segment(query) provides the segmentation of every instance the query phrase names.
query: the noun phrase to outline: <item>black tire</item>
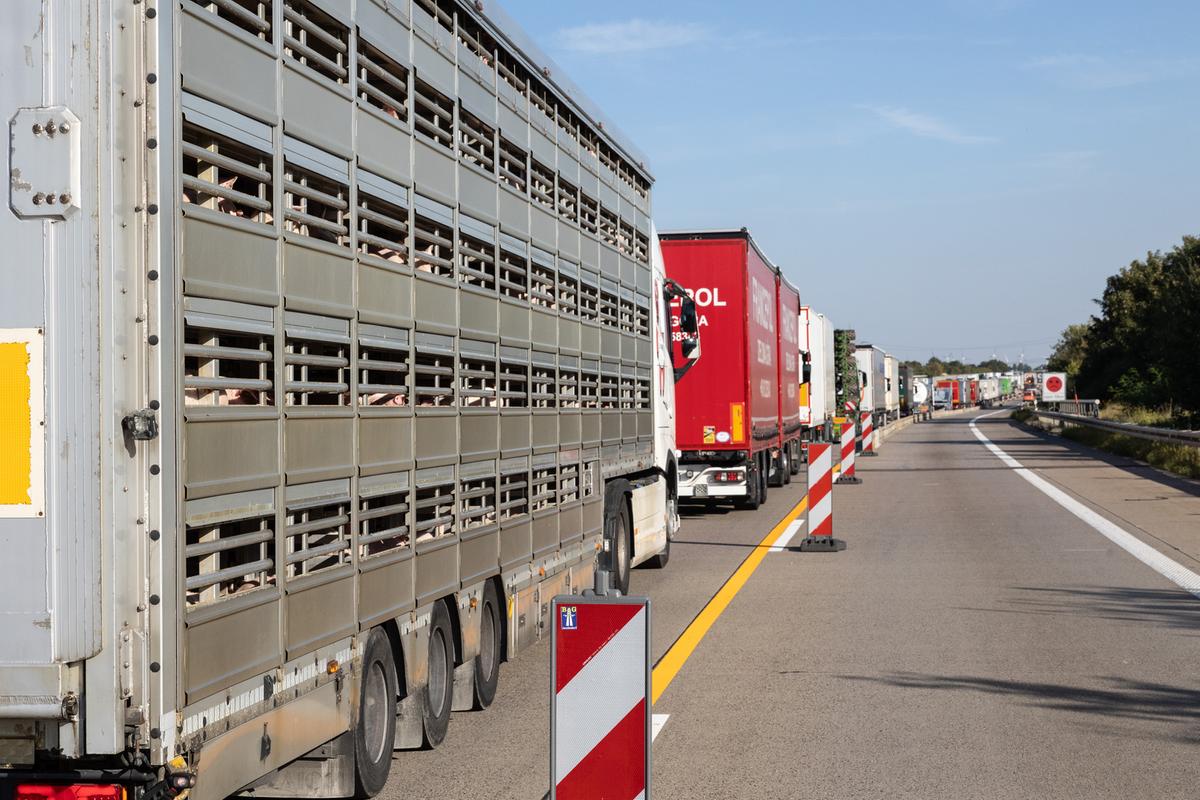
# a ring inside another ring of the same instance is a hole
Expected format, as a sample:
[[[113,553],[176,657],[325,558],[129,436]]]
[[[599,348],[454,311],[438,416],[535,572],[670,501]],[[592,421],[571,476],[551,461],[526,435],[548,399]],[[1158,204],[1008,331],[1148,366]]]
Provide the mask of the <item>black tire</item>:
[[[627,485],[624,481],[615,481],[607,487],[605,499],[604,520],[604,536],[609,541],[608,554],[608,564],[613,588],[617,590],[623,595],[628,595],[631,578],[632,545],[631,534],[632,527],[630,523],[626,489]]]
[[[360,698],[357,721],[353,733],[356,798],[372,798],[383,789],[389,776],[395,740],[398,686],[398,680],[393,648],[390,639],[382,629],[377,627],[371,631],[365,650],[360,683]]]
[[[502,654],[502,625],[499,611],[500,607],[494,583],[489,581],[485,586],[481,608],[480,631],[480,651],[474,660],[474,710],[482,710],[490,706],[494,699],[498,688],[500,665]]]
[[[780,470],[782,478],[782,484],[786,486],[791,483],[791,479],[794,472],[792,465],[793,461],[791,453],[791,443],[788,443],[785,447],[781,449],[781,457]]]
[[[770,456],[769,452],[764,452],[761,459],[764,468],[760,470],[760,504],[764,504],[767,502],[769,487],[768,474],[765,468],[770,462]]]
[[[737,499],[738,508],[754,511],[762,504],[762,489],[763,481],[757,458],[746,464],[746,481],[747,495]]]
[[[427,682],[423,694],[423,721],[425,745],[431,749],[437,747],[444,739],[447,732],[453,700],[454,641],[450,618],[444,603],[438,601],[434,606],[429,630]]]
[[[799,474],[800,468],[802,446],[802,442],[796,441],[794,451],[790,463],[790,475],[794,476]]]

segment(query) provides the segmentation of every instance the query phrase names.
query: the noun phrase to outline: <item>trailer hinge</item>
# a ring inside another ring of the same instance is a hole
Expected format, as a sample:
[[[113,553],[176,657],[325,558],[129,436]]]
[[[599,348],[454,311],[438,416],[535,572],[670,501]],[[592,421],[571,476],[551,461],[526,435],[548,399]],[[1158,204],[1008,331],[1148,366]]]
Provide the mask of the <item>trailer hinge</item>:
[[[64,220],[81,208],[81,152],[82,132],[79,120],[65,105],[19,109],[10,122],[10,208],[21,219],[39,219]]]
[[[137,441],[149,441],[158,437],[159,429],[154,411],[148,407],[125,416],[122,421],[122,427],[128,437]]]

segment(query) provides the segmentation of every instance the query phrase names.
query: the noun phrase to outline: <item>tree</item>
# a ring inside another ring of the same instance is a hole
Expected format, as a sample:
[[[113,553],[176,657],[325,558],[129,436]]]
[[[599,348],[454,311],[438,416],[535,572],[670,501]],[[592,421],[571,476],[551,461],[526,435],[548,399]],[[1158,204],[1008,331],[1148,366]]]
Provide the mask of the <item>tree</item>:
[[[1200,238],[1187,237],[1168,253],[1151,252],[1141,261],[1134,261],[1110,278],[1098,303],[1100,312],[1087,323],[1078,370],[1080,392],[1103,399],[1114,399],[1133,404],[1182,410],[1194,415],[1200,411],[1200,362],[1196,354],[1197,333],[1200,329]],[[1066,331],[1055,352],[1063,363],[1071,363],[1074,342],[1068,339],[1074,325]]]
[[[1047,370],[1066,372],[1070,377],[1078,376],[1087,352],[1087,342],[1091,324],[1085,323],[1071,324],[1063,331],[1047,362]]]

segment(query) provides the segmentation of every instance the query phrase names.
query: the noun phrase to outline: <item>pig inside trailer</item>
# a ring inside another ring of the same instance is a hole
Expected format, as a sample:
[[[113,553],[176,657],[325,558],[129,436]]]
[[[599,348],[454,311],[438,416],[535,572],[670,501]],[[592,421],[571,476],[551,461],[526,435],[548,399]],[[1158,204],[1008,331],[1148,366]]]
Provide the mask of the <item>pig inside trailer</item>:
[[[679,449],[679,498],[733,499],[746,508],[757,508],[766,498],[771,462],[780,437],[777,314],[777,269],[763,254],[745,229],[736,231],[676,232],[659,234],[667,275],[695,300],[698,327],[704,343],[704,355],[680,381],[676,394],[676,444]]]
[[[805,306],[800,309],[800,346],[803,362],[800,394],[801,420],[805,428],[805,438],[810,441],[831,441],[833,417],[840,415],[836,397],[836,364],[834,352],[834,328],[832,322],[824,315]]]

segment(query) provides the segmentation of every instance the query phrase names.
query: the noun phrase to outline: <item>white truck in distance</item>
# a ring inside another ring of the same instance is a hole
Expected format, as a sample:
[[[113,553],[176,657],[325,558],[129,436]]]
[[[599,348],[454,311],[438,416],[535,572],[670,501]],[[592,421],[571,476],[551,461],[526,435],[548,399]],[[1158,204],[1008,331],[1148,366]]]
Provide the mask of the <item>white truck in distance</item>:
[[[807,429],[806,441],[830,441],[832,436],[833,417],[841,413],[836,404],[836,392],[834,346],[834,325],[825,315],[817,312],[807,306],[802,306],[800,312],[800,345],[803,356],[803,367],[801,393],[801,420]]]

